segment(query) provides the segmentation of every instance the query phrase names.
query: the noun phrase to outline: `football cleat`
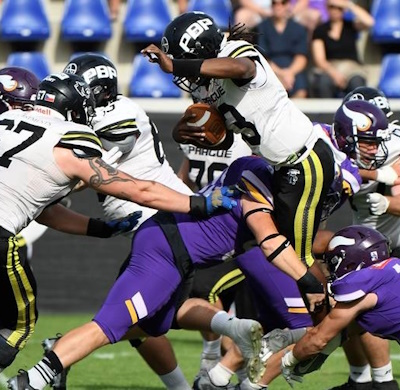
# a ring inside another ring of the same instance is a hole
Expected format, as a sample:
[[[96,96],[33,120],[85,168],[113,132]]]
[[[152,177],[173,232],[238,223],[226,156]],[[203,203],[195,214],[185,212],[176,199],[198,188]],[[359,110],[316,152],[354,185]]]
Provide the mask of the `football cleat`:
[[[235,388],[233,384],[228,383],[227,385],[222,386],[218,386],[214,384],[213,383],[207,372],[205,375],[200,376],[195,379],[193,386],[193,390],[232,390]]]
[[[349,378],[347,382],[339,386],[334,387],[328,390],[371,390],[373,389],[372,382],[360,383],[358,383]]]
[[[382,382],[377,382],[373,381],[372,384],[372,389],[375,390],[399,390],[399,386],[397,381],[395,380],[390,380],[392,381]]]
[[[31,387],[29,383],[29,379],[27,371],[21,369],[21,370],[18,371],[18,375],[11,378],[7,381],[8,387],[9,390],[37,390],[32,387]]]
[[[67,386],[67,375],[71,367],[67,367],[69,368],[64,369],[61,373],[55,376],[50,385],[52,389],[57,390],[66,390]],[[56,337],[52,338],[48,338],[42,341],[42,345],[45,354],[50,351],[51,351],[53,347],[57,340],[59,340],[62,336],[61,334],[57,334]]]

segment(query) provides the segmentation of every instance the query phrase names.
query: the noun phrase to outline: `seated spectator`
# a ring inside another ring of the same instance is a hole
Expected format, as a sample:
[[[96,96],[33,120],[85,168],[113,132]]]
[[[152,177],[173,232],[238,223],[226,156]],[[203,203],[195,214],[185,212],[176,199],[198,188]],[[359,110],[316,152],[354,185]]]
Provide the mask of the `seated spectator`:
[[[357,87],[366,85],[366,75],[357,53],[357,47],[356,45],[359,31],[372,27],[374,23],[373,17],[364,9],[358,5],[348,0],[328,0],[327,4],[329,16],[329,20],[316,28],[313,35],[311,46],[312,57],[315,65],[313,85],[313,91],[315,96],[325,98],[341,97]],[[351,11],[354,15],[353,21],[348,21],[344,20],[343,15],[346,10]]]
[[[262,21],[258,27],[258,44],[263,50],[272,68],[288,92],[290,97],[302,98],[307,97],[307,79],[305,71],[307,64],[307,47],[308,45],[306,28],[293,20],[290,16],[290,4],[289,0],[272,0],[272,16]]]
[[[272,12],[271,7],[271,0],[238,0],[232,1],[234,12],[234,24],[241,23],[245,24],[248,29],[253,29],[257,27],[262,20],[266,18],[271,16]]]
[[[319,23],[326,22],[329,18],[326,5],[326,0],[291,0],[292,10],[292,15],[294,19],[308,29],[311,35]]]
[[[110,12],[110,17],[112,21],[113,21],[117,20],[119,12],[120,6],[120,0],[108,0]]]

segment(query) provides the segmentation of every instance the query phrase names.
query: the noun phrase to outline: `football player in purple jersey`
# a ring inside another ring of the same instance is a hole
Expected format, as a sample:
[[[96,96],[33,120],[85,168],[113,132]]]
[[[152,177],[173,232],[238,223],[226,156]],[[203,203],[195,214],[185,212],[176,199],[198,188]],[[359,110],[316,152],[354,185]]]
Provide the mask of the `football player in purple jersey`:
[[[288,381],[300,379],[296,376],[301,376],[313,370],[312,366],[325,351],[325,358],[334,348],[338,346],[346,330],[349,337],[353,334],[360,335],[361,339],[366,335],[373,334],[385,339],[400,341],[400,312],[398,306],[400,295],[400,259],[390,256],[390,250],[387,237],[375,230],[361,225],[352,225],[338,231],[330,241],[325,256],[325,260],[331,275],[331,291],[336,304],[324,320],[317,326],[311,329],[299,340],[291,351],[286,351],[282,358],[282,373]],[[394,380],[378,382],[374,377],[374,381],[365,389],[398,389],[398,383]],[[391,372],[391,365],[389,361],[387,367],[380,367]]]

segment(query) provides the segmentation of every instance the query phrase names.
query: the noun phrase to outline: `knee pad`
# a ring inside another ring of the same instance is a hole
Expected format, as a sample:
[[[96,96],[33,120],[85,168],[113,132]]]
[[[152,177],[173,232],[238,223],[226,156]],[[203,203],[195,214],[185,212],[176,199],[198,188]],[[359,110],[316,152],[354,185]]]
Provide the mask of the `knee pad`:
[[[130,339],[129,342],[130,343],[132,347],[137,348],[147,339],[145,338],[141,339],[139,338],[135,339]]]
[[[14,360],[19,350],[9,345],[4,338],[0,336],[0,370],[2,370],[11,365],[11,364]]]

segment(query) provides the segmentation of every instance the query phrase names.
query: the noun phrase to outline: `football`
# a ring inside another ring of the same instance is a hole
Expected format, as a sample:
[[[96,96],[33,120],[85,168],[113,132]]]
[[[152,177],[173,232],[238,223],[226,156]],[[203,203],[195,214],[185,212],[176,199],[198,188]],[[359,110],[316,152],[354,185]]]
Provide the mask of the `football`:
[[[195,103],[188,107],[186,111],[185,115],[189,114],[196,115],[188,121],[186,125],[191,126],[204,127],[205,137],[204,144],[205,147],[210,146],[216,146],[222,143],[226,136],[226,129],[224,120],[222,116],[217,109],[207,104],[203,103]],[[201,142],[197,142],[202,145],[204,145]]]

